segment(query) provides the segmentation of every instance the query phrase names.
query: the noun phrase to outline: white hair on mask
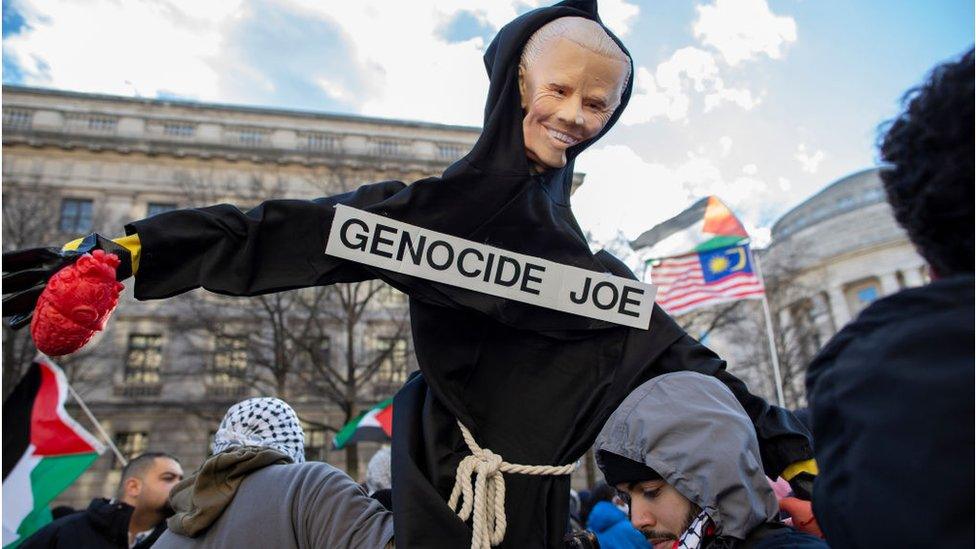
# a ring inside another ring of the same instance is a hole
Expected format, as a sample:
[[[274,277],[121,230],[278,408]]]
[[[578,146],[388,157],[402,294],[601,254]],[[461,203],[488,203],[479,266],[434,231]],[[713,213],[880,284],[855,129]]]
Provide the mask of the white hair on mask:
[[[552,42],[561,38],[572,42],[597,54],[624,62],[627,67],[624,82],[628,80],[630,76],[631,65],[630,58],[610,36],[600,24],[595,21],[581,17],[569,16],[556,19],[544,25],[531,36],[523,49],[520,61],[520,67],[525,69],[545,52]]]

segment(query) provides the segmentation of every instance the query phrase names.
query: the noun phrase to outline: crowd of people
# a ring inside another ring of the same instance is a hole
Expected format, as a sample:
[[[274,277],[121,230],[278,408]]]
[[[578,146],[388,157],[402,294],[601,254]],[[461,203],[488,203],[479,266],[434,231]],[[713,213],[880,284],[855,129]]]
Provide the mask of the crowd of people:
[[[757,437],[775,438],[776,433],[759,433],[734,392],[714,377],[683,370],[653,377],[628,395],[605,423],[593,449],[605,482],[572,498],[567,547],[709,548],[967,546],[972,538],[973,434],[974,200],[973,51],[934,70],[925,84],[907,94],[904,112],[885,129],[880,143],[881,175],[894,214],[932,270],[932,283],[877,300],[827,343],[810,365],[806,382],[817,467],[796,473],[815,478],[811,493],[794,483],[792,496],[779,478],[769,478]],[[185,477],[179,459],[162,452],[147,453],[127,463],[114,498],[93,500],[88,509],[59,518],[22,543],[24,549],[72,547],[180,548],[201,547],[392,547],[395,543],[389,448],[371,459],[364,485],[328,463],[304,461],[304,435],[298,417],[288,404],[276,398],[252,398],[230,407],[215,434],[211,455],[197,471]]]

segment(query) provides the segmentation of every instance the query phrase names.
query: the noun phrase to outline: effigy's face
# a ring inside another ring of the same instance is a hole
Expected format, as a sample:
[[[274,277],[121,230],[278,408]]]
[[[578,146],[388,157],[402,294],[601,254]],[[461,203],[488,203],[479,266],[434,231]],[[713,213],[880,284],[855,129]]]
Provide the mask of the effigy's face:
[[[619,104],[629,66],[623,61],[601,55],[561,37],[519,74],[520,93],[524,112],[523,131],[526,153],[531,163],[539,170],[564,167],[567,163],[566,149],[595,136],[602,130]]]

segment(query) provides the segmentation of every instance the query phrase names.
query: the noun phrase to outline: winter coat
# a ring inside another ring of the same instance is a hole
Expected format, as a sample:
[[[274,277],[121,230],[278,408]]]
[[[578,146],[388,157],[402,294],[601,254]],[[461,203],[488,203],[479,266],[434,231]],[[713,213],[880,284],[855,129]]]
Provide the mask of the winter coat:
[[[83,548],[88,549],[111,548],[129,549],[129,524],[134,508],[127,504],[102,498],[94,498],[84,512],[73,513],[52,522],[41,529],[18,546],[21,549],[68,549]],[[165,522],[161,522],[150,535],[135,545],[133,549],[147,549],[157,540],[166,528]]]
[[[177,513],[170,520],[172,529],[160,537],[154,548],[213,548],[264,547],[280,549],[297,549],[327,547],[383,548],[393,538],[393,516],[376,501],[368,497],[358,485],[342,471],[321,462],[289,463],[287,457],[273,450],[250,448],[238,448],[210,457],[199,472],[174,487],[170,500]]]
[[[628,516],[611,503],[607,501],[600,501],[593,507],[588,518],[587,528],[596,534],[601,549],[647,549],[649,545],[644,536],[632,526]]]
[[[610,417],[596,441],[598,461],[601,450],[641,463],[652,469],[686,498],[706,512],[715,526],[714,546],[737,546],[758,543],[757,537],[771,533],[785,545],[763,545],[767,547],[790,547],[799,540],[811,543],[811,547],[824,547],[822,542],[777,523],[778,503],[763,470],[757,438],[749,417],[730,390],[714,378],[693,372],[678,372],[659,376],[643,384],[630,394]]]
[[[973,542],[973,506],[974,400],[974,278],[972,274],[937,280],[924,287],[908,289],[876,301],[829,341],[808,368],[807,387],[820,473],[814,485],[813,510],[831,547],[919,547],[923,546],[970,547]]]

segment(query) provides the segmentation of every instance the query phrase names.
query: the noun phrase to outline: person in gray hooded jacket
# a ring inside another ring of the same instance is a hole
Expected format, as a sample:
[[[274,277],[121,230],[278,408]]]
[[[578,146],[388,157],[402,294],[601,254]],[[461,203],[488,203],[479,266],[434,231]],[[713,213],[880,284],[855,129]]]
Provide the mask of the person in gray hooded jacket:
[[[630,394],[609,418],[596,441],[597,461],[609,484],[617,488],[629,503],[631,521],[656,549],[739,547],[771,548],[776,547],[816,548],[827,547],[822,541],[779,522],[777,501],[764,473],[756,434],[747,414],[729,389],[712,377],[692,372],[677,372],[657,377],[643,384]]]
[[[280,549],[296,549],[330,547],[392,547],[393,515],[372,499],[345,473],[325,463],[304,462],[304,431],[293,409],[283,401],[273,398],[253,398],[237,403],[229,409],[214,437],[213,454],[196,473],[173,487],[169,500],[176,513],[167,522],[169,529],[154,545],[154,549],[266,547]]]

